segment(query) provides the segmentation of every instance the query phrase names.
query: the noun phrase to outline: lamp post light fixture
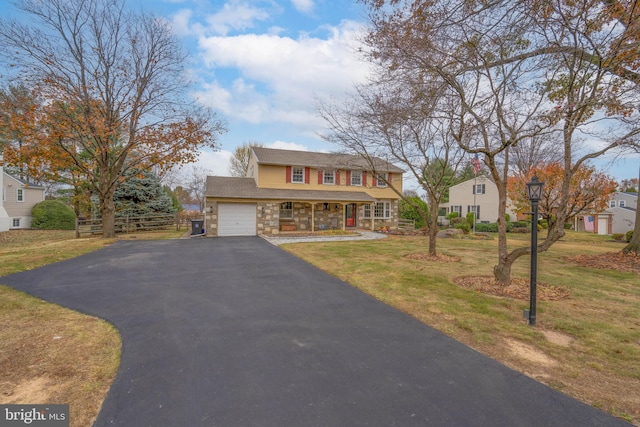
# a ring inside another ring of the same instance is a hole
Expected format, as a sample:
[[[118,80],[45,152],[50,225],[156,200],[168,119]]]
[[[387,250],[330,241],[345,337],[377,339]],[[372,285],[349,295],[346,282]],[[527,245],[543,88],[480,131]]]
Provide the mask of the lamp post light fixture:
[[[536,322],[536,295],[537,273],[537,243],[538,221],[538,204],[542,195],[542,190],[544,183],[539,181],[536,172],[530,182],[526,184],[528,198],[532,205],[531,244],[531,258],[530,293],[530,306],[528,314],[528,323],[530,326],[534,326]]]

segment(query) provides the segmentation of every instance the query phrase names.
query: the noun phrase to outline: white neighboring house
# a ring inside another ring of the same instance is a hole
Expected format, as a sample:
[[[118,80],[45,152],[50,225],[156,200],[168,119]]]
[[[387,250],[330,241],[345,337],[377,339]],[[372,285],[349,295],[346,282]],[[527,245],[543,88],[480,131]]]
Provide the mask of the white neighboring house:
[[[610,213],[612,216],[612,225],[611,232],[614,234],[623,234],[630,230],[634,229],[635,223],[636,211],[638,207],[638,193],[624,192],[615,192],[611,194],[609,202],[609,208],[605,210],[606,213]]]
[[[470,212],[476,212],[476,221],[482,223],[493,223],[497,222],[498,216],[498,207],[499,201],[498,190],[493,180],[486,176],[481,175],[453,186],[449,190],[449,202],[440,204],[440,210],[445,209],[445,216],[453,212],[458,212],[460,217],[465,217]],[[512,221],[517,217],[515,209],[509,200],[507,200],[507,213]]]
[[[14,177],[3,171],[0,175],[0,184],[2,188],[2,196],[0,206],[0,231],[6,231],[10,229],[26,229],[31,227],[32,210],[35,205],[45,199],[45,195],[44,188],[28,182]],[[0,164],[4,163],[0,155]]]

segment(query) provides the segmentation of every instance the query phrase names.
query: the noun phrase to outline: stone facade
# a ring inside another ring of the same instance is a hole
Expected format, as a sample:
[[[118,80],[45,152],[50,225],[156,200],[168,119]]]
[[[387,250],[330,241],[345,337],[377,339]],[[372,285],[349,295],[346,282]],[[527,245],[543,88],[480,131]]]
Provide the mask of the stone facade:
[[[312,211],[311,204],[302,202],[293,202],[293,218],[280,219],[280,202],[261,201],[257,203],[257,235],[279,235],[284,225],[295,225],[295,231],[311,231]],[[342,230],[345,219],[345,205],[338,203],[316,203],[314,216],[315,220],[314,227],[315,231],[328,230]],[[205,223],[206,234],[213,237],[218,235],[218,202],[211,201],[206,204]],[[391,201],[391,219],[375,219],[375,230],[382,227],[397,228],[399,213],[397,201]],[[362,218],[363,212],[362,204],[357,204],[356,228],[371,230],[371,218]]]

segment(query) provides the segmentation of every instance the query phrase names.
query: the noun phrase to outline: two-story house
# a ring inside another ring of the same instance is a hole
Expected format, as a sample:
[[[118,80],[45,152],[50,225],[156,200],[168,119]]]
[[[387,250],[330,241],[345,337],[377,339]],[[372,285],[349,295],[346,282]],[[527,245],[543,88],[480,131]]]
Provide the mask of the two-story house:
[[[483,175],[478,176],[453,186],[449,190],[449,201],[445,203],[440,204],[440,213],[444,215],[438,221],[445,222],[444,216],[456,211],[460,217],[464,217],[471,212],[476,212],[476,222],[493,223],[497,222],[498,217],[499,199],[498,190],[496,185],[491,178]],[[513,221],[516,219],[516,212],[508,199],[507,204],[507,213]]]
[[[20,179],[8,174],[2,170],[3,162],[2,156],[0,155],[0,182],[0,187],[2,190],[0,205],[0,231],[6,231],[10,229],[21,229],[30,228],[32,216],[32,208],[38,203],[44,200],[45,196],[44,188]]]
[[[615,192],[611,194],[609,201],[609,208],[604,212],[611,214],[611,233],[616,234],[623,234],[630,230],[633,230],[635,225],[636,211],[638,208],[638,193],[624,192]]]
[[[295,231],[344,230],[354,228],[373,230],[382,227],[396,228],[398,223],[398,203],[402,189],[403,170],[381,159],[375,159],[374,167],[358,156],[343,154],[310,152],[253,147],[250,155],[246,177],[208,177],[206,187],[205,225],[207,236],[228,236],[270,234],[278,234],[282,231]]]

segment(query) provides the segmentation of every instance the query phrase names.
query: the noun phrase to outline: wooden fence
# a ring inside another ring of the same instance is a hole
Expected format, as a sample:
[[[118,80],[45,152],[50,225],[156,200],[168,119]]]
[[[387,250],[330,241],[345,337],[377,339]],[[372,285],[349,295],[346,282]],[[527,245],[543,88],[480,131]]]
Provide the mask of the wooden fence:
[[[163,215],[115,218],[115,233],[124,233],[165,229],[171,226],[178,224],[176,215],[173,214]],[[101,219],[90,219],[86,220],[80,219],[76,219],[76,225],[75,229],[77,238],[87,234],[98,235],[103,233],[103,225]]]
[[[415,228],[415,220],[411,219],[399,219],[398,222],[398,227],[399,229],[410,230],[414,230]]]

